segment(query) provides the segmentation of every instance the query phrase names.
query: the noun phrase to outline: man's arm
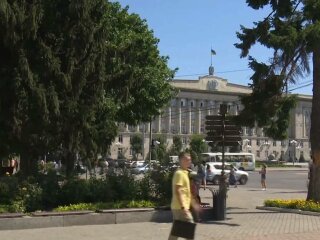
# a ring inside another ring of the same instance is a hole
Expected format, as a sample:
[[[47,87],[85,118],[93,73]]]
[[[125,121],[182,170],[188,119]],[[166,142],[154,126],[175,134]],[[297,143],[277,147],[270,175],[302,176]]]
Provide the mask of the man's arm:
[[[184,206],[183,203],[182,190],[182,186],[180,185],[175,185],[175,190],[178,201],[182,209],[189,209],[189,206]]]

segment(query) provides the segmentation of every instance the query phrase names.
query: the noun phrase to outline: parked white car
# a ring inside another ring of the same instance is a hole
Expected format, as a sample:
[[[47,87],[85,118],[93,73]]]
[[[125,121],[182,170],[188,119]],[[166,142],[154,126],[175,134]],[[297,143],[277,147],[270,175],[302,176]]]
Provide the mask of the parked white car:
[[[132,168],[141,167],[147,164],[145,161],[141,161],[140,160],[136,161],[133,161],[131,165]]]
[[[144,174],[153,168],[149,166],[151,165],[146,163],[144,165],[132,168],[132,173],[135,174]]]
[[[211,182],[216,185],[220,183],[219,182],[222,170],[222,163],[220,162],[207,162],[206,165],[207,166],[206,177],[207,182]],[[234,168],[236,180],[242,185],[244,185],[247,183],[249,176],[249,175],[247,172],[240,170],[235,167],[232,168]],[[225,164],[225,174],[228,178],[230,172],[231,166],[230,164],[226,163]],[[210,168],[208,167],[209,165],[210,167]],[[207,169],[209,168],[210,170]]]

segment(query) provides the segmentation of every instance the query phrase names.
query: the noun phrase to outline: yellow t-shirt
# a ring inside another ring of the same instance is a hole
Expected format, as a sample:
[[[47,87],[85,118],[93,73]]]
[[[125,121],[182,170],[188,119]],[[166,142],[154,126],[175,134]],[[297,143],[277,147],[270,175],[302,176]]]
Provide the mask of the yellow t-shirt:
[[[182,186],[182,197],[183,205],[184,207],[189,209],[191,205],[191,195],[190,182],[188,172],[187,170],[178,169],[174,174],[172,182],[172,196],[171,209],[181,209],[182,206],[180,204],[178,200],[175,188],[176,185]]]

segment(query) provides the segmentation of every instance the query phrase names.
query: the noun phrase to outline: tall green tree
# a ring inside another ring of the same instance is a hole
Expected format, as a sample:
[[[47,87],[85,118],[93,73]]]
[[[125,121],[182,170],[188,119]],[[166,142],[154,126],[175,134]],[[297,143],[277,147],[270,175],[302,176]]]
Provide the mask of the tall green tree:
[[[136,134],[131,137],[130,142],[131,148],[133,152],[134,159],[138,159],[138,155],[141,154],[142,154],[143,149],[144,145],[142,136],[137,134]]]
[[[207,152],[208,148],[208,147],[205,141],[204,142],[204,137],[201,135],[195,134],[191,136],[190,147],[191,151],[195,153],[197,155],[197,159],[199,160],[201,153]]]
[[[80,153],[83,158],[93,159],[100,153],[106,152],[117,133],[117,121],[133,124],[151,119],[171,98],[174,92],[169,82],[174,72],[167,67],[167,58],[160,56],[157,46],[158,42],[144,20],[135,14],[129,14],[127,8],[123,8],[117,3],[111,3],[104,0],[52,0],[9,1],[5,0],[0,3],[0,47],[1,53],[0,64],[0,139],[2,155],[14,152],[20,154],[22,170],[27,174],[31,174],[30,170],[35,164],[38,155],[42,155],[46,152],[61,149],[64,157],[63,162],[66,166],[68,176],[72,173],[77,154]]]
[[[237,37],[242,41],[235,46],[242,50],[241,57],[247,57],[252,46],[258,43],[274,50],[274,54],[269,63],[259,63],[253,57],[249,57],[250,62],[249,66],[255,71],[251,78],[252,82],[251,86],[252,90],[252,94],[242,98],[242,102],[244,109],[239,116],[239,120],[244,124],[252,126],[255,120],[259,126],[265,126],[266,134],[276,139],[283,139],[287,137],[287,129],[289,125],[289,112],[295,105],[295,97],[283,95],[284,90],[289,83],[296,83],[297,77],[302,77],[310,72],[309,64],[312,63],[313,73],[313,93],[310,137],[313,160],[312,177],[309,186],[307,198],[320,201],[320,20],[320,0],[285,0],[281,1],[267,0],[246,0],[247,4],[252,8],[257,10],[264,7],[269,6],[271,10],[270,14],[260,21],[255,23],[253,28],[246,28],[241,25],[241,31]]]
[[[0,107],[0,136],[1,154],[6,156],[11,153],[18,153],[21,157],[21,168],[26,174],[30,174],[36,170],[36,162],[37,156],[41,154],[51,139],[44,137],[47,131],[47,127],[50,123],[50,116],[58,114],[57,101],[57,94],[54,88],[52,88],[52,82],[45,77],[48,72],[48,61],[47,56],[43,54],[46,50],[39,39],[38,34],[44,15],[42,1],[38,0],[28,1],[9,1],[3,0],[0,4],[0,33],[1,37],[0,42]]]
[[[112,93],[116,101],[119,105],[118,120],[132,125],[136,125],[140,122],[149,122],[151,119],[160,114],[158,109],[162,109],[171,99],[176,92],[174,88],[170,85],[170,81],[173,77],[175,70],[169,69],[167,65],[168,57],[161,56],[158,49],[159,39],[155,38],[152,30],[149,29],[146,21],[141,19],[138,14],[128,14],[128,8],[122,9],[120,5],[115,3],[109,5],[110,14],[105,16],[106,26],[106,32],[113,33],[108,35],[107,53],[108,57],[106,67],[109,81],[104,90]]]
[[[178,156],[181,151],[183,146],[181,137],[179,136],[173,136],[173,143],[169,151],[169,154],[173,156]]]

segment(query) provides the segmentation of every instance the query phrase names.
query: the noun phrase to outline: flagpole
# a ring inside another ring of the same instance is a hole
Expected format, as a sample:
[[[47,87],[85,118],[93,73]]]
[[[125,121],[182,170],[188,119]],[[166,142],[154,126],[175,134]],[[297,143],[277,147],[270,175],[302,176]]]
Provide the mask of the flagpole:
[[[211,59],[211,67],[212,65],[212,46],[211,44],[211,49],[210,53]]]

